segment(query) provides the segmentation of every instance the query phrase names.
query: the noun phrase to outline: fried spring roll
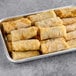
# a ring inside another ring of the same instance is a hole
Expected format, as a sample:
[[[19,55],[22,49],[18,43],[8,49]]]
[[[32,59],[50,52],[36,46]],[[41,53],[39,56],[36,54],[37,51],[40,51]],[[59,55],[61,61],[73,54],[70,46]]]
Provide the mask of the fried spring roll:
[[[53,39],[44,41],[41,42],[41,50],[43,54],[55,52],[69,48],[69,45],[66,43],[64,38],[55,38],[57,39]]]
[[[41,21],[35,22],[35,25],[38,27],[49,27],[54,26],[58,26],[63,24],[63,21],[58,17],[54,17],[56,18],[49,18]]]
[[[7,33],[11,33],[9,32],[15,29],[15,23],[12,21],[8,21],[10,22],[5,22],[1,23],[3,24],[4,31]]]
[[[42,40],[46,39],[51,38],[64,37],[66,36],[66,30],[65,26],[56,26],[58,27],[54,27],[48,28],[50,27],[46,28],[40,28],[40,39]]]
[[[2,22],[4,30],[6,33],[10,33],[10,31],[11,31],[18,28],[26,27],[31,26],[31,21],[29,19],[25,18],[21,18],[21,19],[14,21],[3,22],[3,24]]]
[[[35,56],[38,56],[39,54],[39,52],[37,51],[29,51],[27,52],[12,52],[12,57],[15,61],[16,60],[27,58]]]
[[[57,15],[58,16],[61,18],[71,17],[75,17],[76,15],[76,7],[67,7],[69,8],[64,8],[55,10],[55,12]]]
[[[76,48],[76,39],[74,39],[67,41],[67,42],[71,49],[72,48]]]
[[[66,37],[66,41],[67,40],[75,39],[76,37],[76,31],[71,31],[73,32],[68,32]]]
[[[75,23],[76,23],[76,17],[72,17],[74,18],[63,18],[62,20],[64,25],[69,25]]]
[[[15,21],[16,25],[16,28],[22,28],[31,26],[31,21],[27,18],[22,18],[20,19],[19,19]]]
[[[69,32],[76,30],[76,23],[71,24],[66,26],[66,31]]]
[[[13,50],[18,51],[22,51],[35,50],[39,50],[40,46],[40,44],[39,40],[35,39],[30,39],[32,40],[24,40],[13,42],[12,41],[12,46]]]
[[[36,22],[47,18],[56,17],[56,15],[54,11],[52,10],[46,12],[42,12],[38,14],[28,16],[28,18],[33,22],[31,23]]]
[[[31,38],[37,35],[37,32],[38,28],[33,26],[34,27],[24,28],[20,29],[12,31],[11,30],[11,35],[12,41],[16,41],[20,40],[27,39]]]

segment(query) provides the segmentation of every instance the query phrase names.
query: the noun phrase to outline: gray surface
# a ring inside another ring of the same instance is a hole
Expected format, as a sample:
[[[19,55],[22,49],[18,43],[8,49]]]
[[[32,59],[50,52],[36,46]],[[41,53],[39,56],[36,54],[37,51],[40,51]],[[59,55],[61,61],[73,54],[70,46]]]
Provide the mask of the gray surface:
[[[19,64],[14,64],[9,62],[6,57],[4,53],[3,45],[0,37],[0,76],[76,76],[76,52],[74,52],[62,55],[51,57],[46,58],[33,61],[25,63]],[[55,7],[67,5],[76,4],[76,0],[0,0],[0,19],[3,18],[16,15],[23,14],[33,11],[41,10]]]

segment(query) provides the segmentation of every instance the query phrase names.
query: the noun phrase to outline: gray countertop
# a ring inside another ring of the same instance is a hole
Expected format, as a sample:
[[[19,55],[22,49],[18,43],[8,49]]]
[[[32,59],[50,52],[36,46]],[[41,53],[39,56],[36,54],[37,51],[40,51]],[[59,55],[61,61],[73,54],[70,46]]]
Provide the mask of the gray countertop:
[[[22,63],[20,64],[16,64],[9,62],[4,53],[4,49],[1,38],[0,36],[0,76],[76,76],[76,52],[74,52],[62,55],[50,57],[46,58],[33,61]],[[68,5],[76,4],[76,0],[0,0],[0,19],[3,18],[7,17],[12,16],[23,14],[30,12],[34,12],[35,11],[47,9],[55,7],[63,6]]]

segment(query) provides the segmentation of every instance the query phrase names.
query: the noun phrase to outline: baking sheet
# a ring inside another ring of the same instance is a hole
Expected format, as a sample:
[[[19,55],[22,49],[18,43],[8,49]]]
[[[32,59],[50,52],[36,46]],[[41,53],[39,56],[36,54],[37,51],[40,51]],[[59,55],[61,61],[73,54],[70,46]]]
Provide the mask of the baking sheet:
[[[38,59],[47,57],[57,55],[66,53],[74,51],[76,51],[76,48],[68,49],[69,50],[64,50],[52,53],[41,55],[28,58],[18,60],[14,60],[10,57],[6,43],[5,37],[4,36],[2,27],[0,27],[1,29],[0,28],[0,33],[2,40],[5,54],[9,61],[16,63],[20,63],[24,62]],[[26,14],[16,16],[5,18],[0,20],[0,23],[5,21],[13,20],[13,19],[22,17],[23,16],[28,16],[29,15],[38,13],[43,12],[50,10],[52,9],[48,9],[48,10],[39,11]],[[62,7],[56,8],[52,8],[55,9],[56,9],[70,7],[75,6],[73,5],[69,6]],[[2,24],[0,24],[0,25],[1,25]]]

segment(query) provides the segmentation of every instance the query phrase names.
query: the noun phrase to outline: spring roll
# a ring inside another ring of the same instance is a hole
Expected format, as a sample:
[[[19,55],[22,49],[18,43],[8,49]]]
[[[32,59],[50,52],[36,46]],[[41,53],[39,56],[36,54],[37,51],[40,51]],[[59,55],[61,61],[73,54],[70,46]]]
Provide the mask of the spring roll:
[[[76,48],[76,39],[74,39],[67,41],[67,42],[71,49],[72,48]]]
[[[64,25],[69,25],[75,23],[76,23],[76,17],[72,17],[74,18],[63,18],[62,20]]]
[[[32,40],[24,40],[13,42],[12,41],[12,46],[13,50],[18,51],[22,51],[35,50],[39,50],[40,48],[40,44],[39,40],[35,39],[30,39]]]
[[[29,19],[25,18],[22,18],[15,21],[10,21],[1,23],[3,24],[4,31],[7,33],[11,33],[9,32],[11,31],[18,28],[26,27],[31,26],[31,21]]]
[[[15,23],[12,21],[8,21],[10,22],[5,22],[1,23],[3,24],[4,31],[7,33],[11,33],[9,32],[15,29]]]
[[[15,61],[16,60],[27,58],[35,56],[38,56],[39,54],[39,52],[37,51],[29,51],[27,52],[12,52],[12,57]]]
[[[44,19],[49,18],[56,17],[56,15],[54,11],[52,10],[46,12],[42,12],[38,14],[28,16],[28,17],[32,22],[33,23]]]
[[[19,19],[15,21],[16,25],[16,28],[22,28],[31,26],[31,21],[27,18],[22,18],[20,19]]]
[[[49,28],[51,27],[44,28],[40,28],[40,39],[42,40],[50,38],[54,38],[61,37],[66,37],[66,30],[65,26],[56,26],[58,27],[53,27]]]
[[[73,32],[68,32],[66,37],[66,41],[67,40],[75,39],[76,37],[76,31],[71,31]]]
[[[31,38],[37,35],[37,32],[38,28],[33,26],[34,27],[24,28],[20,29],[12,31],[11,30],[11,35],[12,41],[15,41],[27,39]]]
[[[35,22],[35,25],[38,27],[49,27],[54,26],[58,26],[63,24],[63,21],[58,17],[54,17],[56,18],[49,18],[41,21]]]
[[[76,30],[76,23],[71,24],[66,26],[66,31],[69,32]]]
[[[43,54],[55,52],[69,48],[69,46],[66,42],[64,38],[55,38],[57,39],[53,39],[42,41],[41,44],[41,51]]]
[[[55,10],[56,15],[60,17],[61,18],[71,17],[75,17],[76,15],[76,7],[67,7],[69,8],[64,8]]]

